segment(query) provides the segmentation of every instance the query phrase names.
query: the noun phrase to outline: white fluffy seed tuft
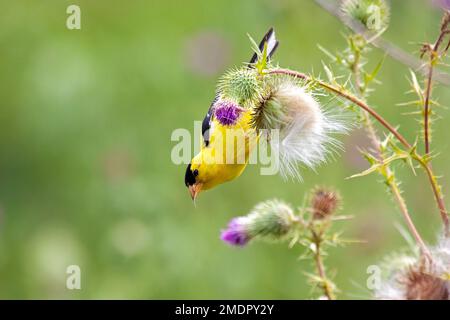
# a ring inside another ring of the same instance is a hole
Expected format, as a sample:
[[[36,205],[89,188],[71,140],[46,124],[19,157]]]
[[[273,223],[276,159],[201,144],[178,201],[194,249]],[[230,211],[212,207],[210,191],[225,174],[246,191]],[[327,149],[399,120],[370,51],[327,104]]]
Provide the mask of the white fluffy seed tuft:
[[[381,282],[380,287],[375,290],[375,297],[378,299],[401,300],[450,300],[450,238],[441,237],[437,245],[430,248],[432,261],[423,261],[417,257],[405,256],[400,256],[395,259],[390,259],[389,263],[385,267],[388,276]]]
[[[348,129],[343,119],[323,110],[319,104],[311,94],[301,86],[288,80],[280,83],[274,92],[272,98],[285,107],[285,114],[284,123],[280,128],[279,139],[270,139],[272,151],[278,153],[280,161],[280,174],[286,179],[290,177],[301,180],[301,175],[299,170],[299,166],[307,167],[314,170],[320,164],[326,162],[327,156],[332,154],[337,150],[342,148],[342,144],[332,136],[333,134],[346,133]]]

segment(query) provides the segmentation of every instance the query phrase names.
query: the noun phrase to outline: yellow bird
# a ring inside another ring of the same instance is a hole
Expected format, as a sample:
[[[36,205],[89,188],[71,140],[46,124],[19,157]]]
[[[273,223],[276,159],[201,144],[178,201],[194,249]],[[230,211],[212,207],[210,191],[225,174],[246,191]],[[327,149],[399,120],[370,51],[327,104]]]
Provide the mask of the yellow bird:
[[[211,127],[214,131],[210,138],[208,145],[203,144],[199,153],[192,160],[187,169],[185,182],[189,189],[193,200],[201,190],[208,190],[220,184],[234,179],[241,175],[247,164],[251,153],[257,139],[255,132],[250,126],[250,122],[251,118],[250,111],[243,111],[236,123],[232,126],[223,125],[214,118],[211,122]]]
[[[200,152],[195,156],[187,167],[185,178],[185,184],[189,189],[193,201],[201,191],[210,189],[220,184],[234,179],[240,176],[247,164],[251,153],[257,141],[257,137],[256,132],[251,125],[252,116],[250,110],[241,107],[236,101],[239,97],[234,101],[227,99],[222,99],[221,92],[218,92],[205,117],[202,124],[202,130],[203,142]],[[273,28],[271,28],[264,37],[259,45],[260,52],[266,50],[267,60],[271,57],[278,45]],[[252,69],[259,56],[255,53],[252,57],[249,64],[249,70]],[[244,75],[247,70],[243,70]],[[243,92],[244,97],[247,92]]]

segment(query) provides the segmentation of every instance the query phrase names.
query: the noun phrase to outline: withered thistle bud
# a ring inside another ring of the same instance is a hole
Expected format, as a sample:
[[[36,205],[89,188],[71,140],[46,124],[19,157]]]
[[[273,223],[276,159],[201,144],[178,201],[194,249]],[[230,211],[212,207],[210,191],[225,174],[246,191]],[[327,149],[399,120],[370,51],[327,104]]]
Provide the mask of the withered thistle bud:
[[[318,220],[327,218],[333,214],[337,210],[340,203],[340,197],[338,193],[334,191],[322,188],[318,188],[313,192],[312,201],[313,219]]]
[[[408,300],[447,300],[450,298],[450,294],[449,290],[450,286],[449,282],[431,273],[420,270],[411,269],[405,276],[405,279],[402,281],[405,287],[405,298]]]
[[[442,237],[436,246],[430,248],[432,260],[424,260],[409,256],[400,256],[396,259],[389,258],[389,262],[385,267],[389,277],[384,280],[374,295],[379,299],[400,300],[450,300],[450,238]]]

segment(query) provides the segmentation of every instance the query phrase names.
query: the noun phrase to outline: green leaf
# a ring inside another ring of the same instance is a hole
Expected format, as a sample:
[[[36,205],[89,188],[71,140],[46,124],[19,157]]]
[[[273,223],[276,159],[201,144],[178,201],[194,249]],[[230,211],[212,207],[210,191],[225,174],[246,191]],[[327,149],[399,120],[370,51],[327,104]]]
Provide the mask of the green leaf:
[[[376,77],[381,69],[381,68],[384,63],[386,56],[385,54],[383,57],[378,63],[374,69],[371,73],[366,73],[365,75],[365,79],[366,85],[373,81]]]
[[[355,174],[351,176],[346,178],[347,179],[351,179],[366,176],[370,174],[379,170],[382,166],[382,165],[380,162],[379,164],[373,165],[368,169],[363,171],[363,172],[356,174]]]
[[[256,62],[256,67],[258,71],[259,74],[263,74],[263,72],[267,67],[267,42],[265,42],[262,54],[258,60],[257,64]]]
[[[407,159],[406,157],[406,162],[409,167],[410,167],[413,172],[415,176],[417,175],[415,169],[412,157],[408,157]]]
[[[379,160],[374,156],[370,153],[368,152],[360,151],[363,156],[371,165],[375,165],[375,164],[379,163]]]
[[[400,103],[395,104],[398,106],[420,106],[422,105],[422,101],[418,100],[414,100],[412,101]]]
[[[257,54],[258,59],[254,64],[255,69],[257,70],[260,75],[264,74],[264,70],[268,69],[267,68],[267,42],[264,43],[264,47],[262,53],[259,48],[259,47],[252,37],[248,34],[248,36],[251,42],[253,51]]]
[[[372,173],[380,170],[384,168],[393,162],[397,160],[405,159],[406,158],[410,155],[402,153],[404,154],[395,154],[387,158],[382,162],[378,162],[378,163],[371,166],[371,167],[364,171],[358,174],[353,175],[347,178],[347,179],[351,179],[368,175]]]
[[[327,56],[334,62],[338,62],[338,58],[323,47],[320,45],[318,45],[319,50],[321,51]]]
[[[423,103],[423,101],[424,99],[422,90],[420,85],[417,79],[417,77],[415,73],[411,70],[410,69],[411,79],[411,84],[414,91]]]
[[[251,34],[247,34],[247,36],[248,36],[252,46],[252,50],[259,56],[261,53],[258,45],[255,41],[250,35]]]
[[[334,83],[335,83],[335,79],[333,74],[330,68],[328,68],[328,66],[323,62],[322,61],[323,67],[327,76],[329,82]]]

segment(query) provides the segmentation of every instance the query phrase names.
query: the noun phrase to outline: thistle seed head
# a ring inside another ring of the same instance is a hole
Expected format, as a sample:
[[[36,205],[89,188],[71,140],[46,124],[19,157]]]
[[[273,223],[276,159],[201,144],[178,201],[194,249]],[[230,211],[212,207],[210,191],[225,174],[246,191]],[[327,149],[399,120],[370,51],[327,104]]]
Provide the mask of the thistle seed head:
[[[388,5],[385,0],[344,0],[341,5],[341,9],[344,15],[361,23],[369,30],[377,32],[381,31],[387,28],[389,23],[390,14],[390,10]]]
[[[434,267],[436,271],[441,277],[445,279],[450,280],[450,238],[443,235],[439,240],[437,245],[431,248],[431,252],[433,259]]]
[[[401,281],[404,286],[405,290],[405,299],[410,300],[447,300],[450,298],[449,285],[448,281],[446,281],[432,273],[428,273],[424,270],[418,270],[410,269]]]
[[[343,119],[324,111],[313,95],[310,89],[304,86],[296,80],[282,76],[267,76],[262,86],[263,90],[259,100],[251,109],[252,115],[251,125],[258,131],[262,130],[267,137],[273,152],[278,155],[281,175],[286,178],[290,177],[300,179],[299,164],[313,169],[319,164],[326,161],[326,156],[334,151],[334,147],[340,148],[340,143],[331,136],[335,133],[347,133],[347,128]]]
[[[389,275],[387,279],[383,280],[380,287],[376,292],[376,297],[380,299],[409,300],[450,300],[450,239],[446,237],[442,237],[436,246],[430,248],[431,256],[432,260],[419,259],[415,257],[407,256],[401,256],[395,259],[391,258],[385,268]]]
[[[340,197],[338,193],[334,191],[321,188],[317,188],[313,193],[312,201],[313,219],[318,220],[325,219],[329,217],[335,213],[339,206],[340,202]]]
[[[265,89],[261,95],[259,100],[252,109],[252,126],[259,131],[264,130],[280,129],[284,127],[289,121],[288,114],[288,106],[282,103],[278,98],[278,86],[274,85],[275,86],[269,85]]]

